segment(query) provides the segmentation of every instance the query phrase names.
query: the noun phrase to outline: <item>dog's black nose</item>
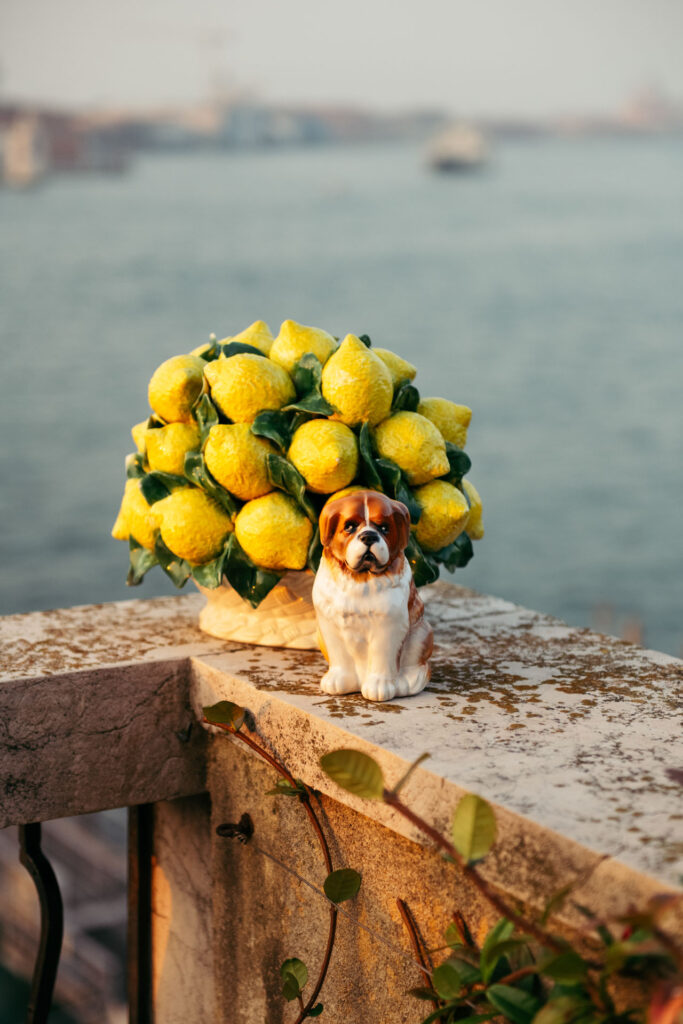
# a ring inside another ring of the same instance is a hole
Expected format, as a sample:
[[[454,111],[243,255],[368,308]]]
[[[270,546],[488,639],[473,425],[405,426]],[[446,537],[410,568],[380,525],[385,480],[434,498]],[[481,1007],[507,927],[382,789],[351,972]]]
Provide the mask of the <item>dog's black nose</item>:
[[[363,531],[359,536],[360,540],[367,545],[370,546],[378,540],[378,535],[376,531],[367,529]]]

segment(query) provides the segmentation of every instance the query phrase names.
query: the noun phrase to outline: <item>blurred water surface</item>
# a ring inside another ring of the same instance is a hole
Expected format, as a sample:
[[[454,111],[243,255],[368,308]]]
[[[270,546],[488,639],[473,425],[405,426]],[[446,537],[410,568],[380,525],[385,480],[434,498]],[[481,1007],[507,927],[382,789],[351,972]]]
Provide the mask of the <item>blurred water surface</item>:
[[[132,448],[129,427],[147,415],[146,384],[158,362],[202,343],[212,330],[223,337],[262,317],[275,329],[288,316],[338,333],[363,332],[419,364],[418,385],[424,395],[444,395],[475,409],[469,442],[473,480],[484,497],[486,537],[457,581],[587,625],[597,605],[609,603],[619,616],[641,617],[648,645],[678,654],[683,643],[682,466],[683,442],[683,142],[662,140],[544,141],[502,146],[486,174],[452,179],[429,174],[417,149],[403,145],[178,156],[141,160],[126,177],[55,179],[34,192],[0,192],[1,481],[0,613],[169,593],[173,586],[156,569],[136,592],[124,587],[127,553],[109,534],[123,487],[123,455]]]

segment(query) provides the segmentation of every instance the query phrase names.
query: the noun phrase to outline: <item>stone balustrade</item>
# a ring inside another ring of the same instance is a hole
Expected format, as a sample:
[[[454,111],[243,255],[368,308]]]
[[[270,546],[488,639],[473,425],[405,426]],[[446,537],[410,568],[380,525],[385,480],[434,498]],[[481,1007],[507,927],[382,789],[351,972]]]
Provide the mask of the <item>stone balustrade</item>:
[[[390,807],[342,792],[319,770],[319,756],[338,747],[353,747],[373,755],[392,784],[423,751],[431,752],[403,790],[404,801],[445,833],[459,796],[473,790],[494,804],[499,829],[497,842],[481,871],[508,898],[536,909],[567,882],[575,882],[573,899],[608,917],[681,883],[683,860],[681,787],[667,771],[680,766],[683,663],[456,586],[440,582],[425,591],[427,614],[435,629],[436,646],[432,684],[418,696],[375,706],[356,695],[330,698],[317,688],[324,664],[317,653],[244,646],[214,639],[198,631],[199,595],[34,613],[0,619],[2,674],[0,685],[0,828],[120,806],[154,804],[152,876],[152,986],[156,1024],[185,1021],[286,1022],[295,1018],[280,994],[279,964],[288,956],[301,957],[315,977],[325,946],[328,914],[326,902],[299,879],[320,887],[327,873],[299,802],[266,795],[277,779],[272,769],[230,738],[200,726],[201,707],[226,698],[247,708],[250,733],[303,781],[317,790],[335,867],[353,867],[363,875],[362,890],[341,916],[330,971],[321,996],[329,1021],[420,1021],[421,1007],[403,993],[421,982],[395,901],[406,900],[430,947],[441,946],[443,929],[458,909],[480,936],[496,917],[469,883]],[[255,825],[254,839],[245,845],[216,836],[215,825],[238,820],[246,811]],[[559,926],[572,931],[580,922],[571,908],[563,910]],[[683,930],[680,917],[668,927]]]

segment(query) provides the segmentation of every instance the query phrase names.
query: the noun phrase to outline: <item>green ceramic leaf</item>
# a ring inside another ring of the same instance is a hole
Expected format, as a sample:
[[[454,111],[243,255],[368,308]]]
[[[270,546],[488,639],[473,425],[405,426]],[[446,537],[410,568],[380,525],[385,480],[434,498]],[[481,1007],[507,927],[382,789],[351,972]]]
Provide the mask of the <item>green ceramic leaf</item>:
[[[202,489],[219,503],[222,507],[231,517],[235,516],[238,510],[238,505],[234,497],[224,488],[214,480],[206,466],[203,454],[195,451],[186,453],[184,465],[186,479]]]
[[[469,864],[475,863],[487,855],[495,841],[497,831],[495,817],[491,806],[484,800],[474,794],[467,794],[459,801],[454,814],[451,829],[453,844],[465,861]]]
[[[458,485],[471,468],[472,463],[470,457],[461,449],[450,442],[446,441],[446,451],[450,467],[449,473],[444,478],[449,482]]]
[[[405,553],[412,570],[413,576],[416,586],[420,587],[435,582],[439,577],[439,569],[437,564],[424,552],[413,534],[411,534]]]
[[[295,365],[291,375],[294,382],[297,394],[297,401],[284,407],[284,411],[297,411],[326,416],[332,415],[335,411],[334,407],[323,398],[321,390],[322,365],[316,356],[311,353],[306,353]]]
[[[408,509],[412,523],[417,524],[421,515],[421,508],[408,484],[407,480],[397,464],[387,458],[378,458],[374,462],[382,482],[382,489],[388,496],[402,502]]]
[[[352,749],[340,749],[324,755],[320,760],[321,767],[326,774],[342,788],[358,796],[369,799],[382,799],[384,787],[383,773],[380,767],[372,757],[360,751]]]
[[[129,539],[129,557],[130,563],[126,583],[129,586],[135,586],[139,585],[147,572],[153,567],[158,564],[158,559],[156,553],[143,547],[131,536]]]
[[[214,724],[230,724],[235,730],[239,730],[244,722],[246,713],[245,709],[230,701],[224,700],[210,706],[206,706],[202,708],[203,714],[209,723]]]
[[[358,335],[359,340],[367,347],[370,348],[372,344],[370,336],[366,334]]]
[[[191,567],[189,563],[179,558],[171,552],[165,544],[160,536],[158,536],[155,545],[155,552],[162,569],[178,589],[182,588],[185,584],[191,573]]]
[[[263,437],[271,441],[285,454],[291,442],[292,430],[292,415],[281,410],[271,410],[259,413],[251,425],[251,432],[257,436]]]
[[[359,435],[359,448],[361,459],[361,465],[360,469],[364,484],[370,489],[383,491],[383,485],[375,464],[375,456],[372,447],[370,430],[367,422],[364,422],[361,427]]]
[[[126,474],[127,478],[141,478],[145,476],[144,462],[144,458],[141,452],[135,452],[126,456],[125,462]]]
[[[469,537],[466,533],[462,533],[456,540],[449,545],[435,552],[430,552],[430,557],[443,565],[450,571],[454,571],[458,568],[466,566],[473,556],[474,552],[472,543]]]
[[[263,358],[268,358],[259,349],[246,343],[242,342],[231,341],[226,343],[221,346],[222,355],[227,358],[240,354],[253,354]]]
[[[351,899],[357,895],[361,885],[361,875],[353,869],[344,868],[331,872],[327,877],[323,885],[324,891],[328,899],[337,904]]]
[[[212,333],[209,337],[209,341],[196,352],[199,358],[200,358],[207,362],[215,360],[221,353],[221,347],[217,341],[216,335]]]
[[[267,455],[267,470],[270,483],[277,488],[292,496],[311,521],[316,525],[318,521],[318,513],[306,491],[306,481],[296,468],[285,457],[272,453]]]
[[[223,567],[223,573],[230,584],[242,598],[254,607],[258,607],[261,602],[279,581],[283,574],[258,568],[242,549],[233,532],[228,539]]]
[[[228,542],[226,542],[222,551],[215,559],[201,565],[195,565],[192,567],[191,574],[194,580],[200,585],[210,589],[215,589],[221,585],[223,580],[223,569],[227,553]]]
[[[307,561],[307,567],[315,573],[318,569],[322,555],[322,545],[320,539],[319,524],[315,530],[309,546]]]
[[[188,483],[186,478],[158,471],[154,471],[146,474],[142,479],[140,487],[144,497],[150,506],[166,497],[173,491],[183,487],[187,487]]]
[[[194,409],[194,414],[200,429],[201,443],[203,445],[207,438],[211,427],[219,423],[219,417],[215,406],[207,393],[203,393]]]
[[[401,381],[395,390],[391,409],[392,413],[400,411],[405,411],[416,412],[420,399],[419,390],[407,380]]]

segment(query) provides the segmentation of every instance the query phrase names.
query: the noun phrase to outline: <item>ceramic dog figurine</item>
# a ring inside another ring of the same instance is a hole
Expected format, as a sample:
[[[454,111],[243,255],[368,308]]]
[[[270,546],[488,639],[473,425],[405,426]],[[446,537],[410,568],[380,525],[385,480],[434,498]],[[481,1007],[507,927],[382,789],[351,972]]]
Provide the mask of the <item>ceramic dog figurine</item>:
[[[425,687],[430,677],[429,659],[433,648],[433,632],[423,615],[424,607],[416,588],[404,551],[409,539],[410,519],[407,507],[377,491],[357,491],[333,501],[324,507],[319,522],[323,553],[313,588],[313,598],[323,650],[330,667],[321,680],[321,688],[328,694],[342,694],[360,691],[367,700],[380,701],[417,694]]]

